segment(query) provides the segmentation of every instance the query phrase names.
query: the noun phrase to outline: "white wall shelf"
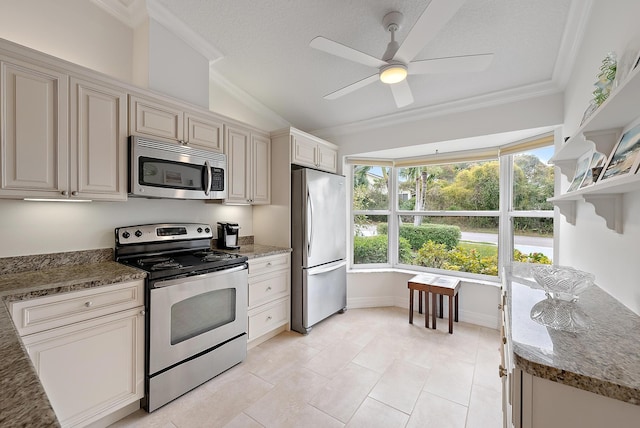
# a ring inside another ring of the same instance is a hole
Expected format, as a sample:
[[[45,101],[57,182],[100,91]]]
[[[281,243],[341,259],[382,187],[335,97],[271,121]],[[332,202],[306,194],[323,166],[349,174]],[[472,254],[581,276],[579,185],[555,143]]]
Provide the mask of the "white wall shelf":
[[[591,150],[596,150],[608,157],[617,142],[624,127],[636,120],[640,115],[637,101],[640,96],[640,67],[638,67],[613,91],[609,97],[554,154],[550,161],[560,168],[561,173],[571,180],[574,175],[578,157]],[[618,233],[623,234],[623,195],[640,189],[640,175],[633,174],[599,181],[589,186],[548,199],[558,208],[569,224],[576,225],[577,203],[586,202],[594,206],[596,214],[604,219],[608,228]]]

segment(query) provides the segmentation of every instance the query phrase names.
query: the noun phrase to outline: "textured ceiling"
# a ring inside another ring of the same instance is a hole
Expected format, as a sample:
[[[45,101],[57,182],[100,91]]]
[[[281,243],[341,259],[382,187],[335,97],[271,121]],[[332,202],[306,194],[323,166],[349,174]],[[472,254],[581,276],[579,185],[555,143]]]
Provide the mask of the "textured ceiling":
[[[416,60],[481,53],[495,53],[490,69],[482,72],[436,75],[412,75],[407,78],[416,102],[401,109],[396,108],[390,89],[379,81],[335,100],[324,100],[324,95],[376,73],[376,69],[348,61],[311,48],[308,42],[320,35],[380,58],[389,40],[389,34],[382,26],[382,18],[388,11],[397,10],[404,14],[404,24],[395,37],[401,44],[409,30],[428,5],[428,0],[158,0],[156,1],[220,51],[223,57],[212,66],[221,75],[298,128],[308,131],[327,128],[411,110],[552,81],[563,39],[570,16],[571,0],[467,0],[456,14],[417,56]]]

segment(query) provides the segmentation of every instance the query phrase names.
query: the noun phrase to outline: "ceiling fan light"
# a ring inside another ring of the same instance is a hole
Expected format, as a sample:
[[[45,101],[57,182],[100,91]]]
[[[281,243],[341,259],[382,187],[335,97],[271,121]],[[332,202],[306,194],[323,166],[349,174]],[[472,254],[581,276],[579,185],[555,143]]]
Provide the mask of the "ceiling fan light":
[[[402,81],[406,78],[407,74],[407,67],[402,64],[392,64],[381,69],[379,77],[382,82],[388,84],[392,84],[397,83]]]

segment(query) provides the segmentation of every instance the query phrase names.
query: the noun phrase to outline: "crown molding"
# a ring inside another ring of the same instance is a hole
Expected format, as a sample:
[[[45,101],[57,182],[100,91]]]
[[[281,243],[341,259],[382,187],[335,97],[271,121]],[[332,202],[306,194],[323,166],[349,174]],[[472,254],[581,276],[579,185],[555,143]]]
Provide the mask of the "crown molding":
[[[147,15],[146,11],[145,0],[91,0],[95,5],[101,8],[129,27],[135,28],[142,23],[146,19]]]
[[[209,79],[224,90],[241,103],[261,116],[274,123],[275,125],[274,129],[292,126],[289,122],[245,91],[234,84],[224,77],[213,68],[213,63],[211,63],[209,69]]]
[[[593,4],[593,0],[575,0],[571,2],[570,10],[558,53],[558,55],[552,76],[552,81],[556,83],[561,89],[567,85],[581,45],[583,40]]]
[[[311,131],[311,133],[322,138],[328,138],[353,134],[402,124],[437,117],[491,107],[500,105],[558,93],[562,91],[553,81],[548,81],[517,88],[494,92],[489,94],[414,109],[386,115],[329,128],[325,128]]]

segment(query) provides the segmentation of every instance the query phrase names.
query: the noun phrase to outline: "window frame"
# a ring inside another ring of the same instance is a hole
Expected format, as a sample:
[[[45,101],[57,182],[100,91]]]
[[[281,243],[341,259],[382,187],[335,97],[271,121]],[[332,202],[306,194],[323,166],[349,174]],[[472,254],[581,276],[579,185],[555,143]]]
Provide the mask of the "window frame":
[[[557,240],[558,210],[535,210],[525,211],[513,209],[514,179],[514,156],[537,147],[548,147],[558,141],[561,134],[557,131],[506,145],[505,154],[500,153],[500,148],[495,148],[495,156],[488,156],[486,150],[482,152],[477,151],[459,152],[452,156],[453,162],[445,158],[440,163],[431,158],[423,162],[416,160],[410,162],[360,158],[346,161],[345,168],[351,184],[348,189],[350,235],[349,239],[348,270],[354,272],[372,270],[396,269],[406,271],[427,272],[496,283],[501,282],[504,268],[510,266],[513,260],[514,240],[513,219],[525,217],[553,218],[554,222],[554,262],[557,263]],[[418,215],[442,217],[498,217],[498,275],[494,276],[464,272],[439,269],[400,263],[398,251],[398,232],[399,216],[414,216]],[[486,161],[489,160],[499,160],[499,209],[486,211],[424,211],[402,210],[398,209],[399,188],[398,169],[414,166]],[[388,219],[387,263],[363,264],[355,264],[353,259],[355,224],[355,215],[386,215]],[[389,206],[387,210],[353,210],[353,191],[354,169],[356,165],[389,167]],[[554,193],[557,192],[560,179],[557,166],[554,171]]]

